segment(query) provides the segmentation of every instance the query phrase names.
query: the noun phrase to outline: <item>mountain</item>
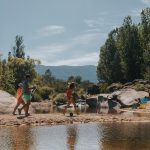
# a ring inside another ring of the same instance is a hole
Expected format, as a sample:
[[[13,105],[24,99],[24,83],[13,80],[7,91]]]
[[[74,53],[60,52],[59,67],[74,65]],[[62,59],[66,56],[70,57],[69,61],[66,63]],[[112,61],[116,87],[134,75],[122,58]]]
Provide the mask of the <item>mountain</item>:
[[[98,81],[97,82],[96,71],[96,66],[92,65],[78,66],[50,66],[38,65],[36,66],[36,70],[40,75],[44,74],[47,69],[50,69],[52,73],[52,75],[56,77],[58,79],[60,79],[67,80],[69,76],[76,76],[78,75],[82,77],[82,80],[88,80],[92,82],[97,83]]]

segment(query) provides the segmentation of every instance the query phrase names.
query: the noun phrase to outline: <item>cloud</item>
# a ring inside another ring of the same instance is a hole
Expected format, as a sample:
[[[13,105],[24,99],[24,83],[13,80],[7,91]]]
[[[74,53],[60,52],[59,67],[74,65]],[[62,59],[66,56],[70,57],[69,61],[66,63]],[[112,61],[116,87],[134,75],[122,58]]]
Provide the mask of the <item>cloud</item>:
[[[96,28],[102,25],[103,25],[104,21],[104,18],[98,18],[94,19],[85,19],[84,21],[87,26],[91,28]]]
[[[31,54],[32,58],[36,59],[40,59],[43,65],[55,65],[53,66],[62,65],[67,65],[78,66],[90,64],[91,65],[97,65],[98,60],[99,56],[99,51],[95,52],[85,52],[78,50],[80,51],[76,51],[76,52],[74,55],[72,50],[71,55],[71,57],[68,53],[67,55],[68,52],[61,54],[59,52],[49,51],[43,49],[43,51],[37,49],[36,51],[30,51],[30,56]]]
[[[49,36],[61,34],[65,32],[65,27],[63,26],[54,25],[51,25],[44,27],[39,30],[38,33],[39,35],[44,36]]]
[[[75,45],[89,45],[94,42],[98,40],[100,36],[100,33],[84,33],[86,34],[82,34],[72,39],[72,43],[70,44]]]
[[[108,32],[109,32],[113,29],[115,28],[113,27],[119,26],[119,22],[118,19],[115,18],[121,17],[117,15],[119,14],[113,14],[113,18],[111,17],[110,17],[109,13],[102,12],[104,13],[100,13],[93,19],[85,19],[84,22],[87,26],[89,28],[85,31],[87,32],[94,33],[101,33],[108,34]]]
[[[68,47],[68,45],[56,43],[53,43],[49,45],[36,47],[27,51],[27,54],[31,56],[36,59],[39,59],[43,62],[41,63],[45,62],[50,63],[48,62],[54,61],[59,58],[56,58],[61,55],[64,51],[68,49],[67,45]]]
[[[140,1],[146,5],[146,6],[150,7],[150,0],[142,0]]]
[[[50,43],[52,44],[36,47],[27,51],[27,54],[31,56],[36,59],[40,59],[43,65],[78,65],[95,64],[97,63],[99,54],[96,53],[99,53],[99,42],[101,38],[104,38],[98,33],[99,34],[93,33],[86,33],[79,35],[62,43]],[[93,48],[92,44],[96,45]]]
[[[91,64],[96,65],[98,61],[100,44],[102,44],[106,38],[107,36],[108,31],[113,27],[113,23],[109,22],[109,19],[107,22],[107,26],[103,27],[104,23],[104,19],[99,17],[97,21],[97,19],[85,19],[84,21],[88,28],[85,28],[85,29],[81,34],[76,36],[69,39],[64,38],[66,40],[60,43],[59,42],[55,43],[51,43],[47,45],[36,47],[28,51],[29,55],[39,59],[41,60],[42,64],[47,65],[84,65]],[[53,34],[56,33],[56,34],[65,32],[65,28],[61,26],[49,26],[47,27],[41,29],[43,30],[40,30],[40,34],[44,36],[48,36]],[[52,32],[53,30],[55,31],[56,29],[60,29],[60,32]]]
[[[98,52],[94,52],[92,53],[88,53],[84,55],[78,55],[78,57],[69,58],[67,59],[57,60],[57,61],[52,63],[52,65],[57,65],[55,66],[60,65],[67,65],[76,66],[80,66],[89,64],[93,65],[97,65],[97,62],[99,57],[99,53]]]

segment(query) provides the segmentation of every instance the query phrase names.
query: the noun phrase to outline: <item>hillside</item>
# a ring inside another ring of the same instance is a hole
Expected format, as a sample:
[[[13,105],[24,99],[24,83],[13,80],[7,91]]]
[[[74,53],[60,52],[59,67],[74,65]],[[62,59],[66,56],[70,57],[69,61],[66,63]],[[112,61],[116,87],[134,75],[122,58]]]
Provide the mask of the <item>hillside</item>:
[[[82,77],[82,80],[88,80],[92,82],[97,83],[96,70],[96,66],[91,65],[83,66],[51,66],[37,65],[36,68],[37,71],[40,75],[45,73],[46,70],[49,69],[51,70],[53,76],[54,76],[58,79],[60,79],[67,80],[69,76],[76,76],[78,75]]]

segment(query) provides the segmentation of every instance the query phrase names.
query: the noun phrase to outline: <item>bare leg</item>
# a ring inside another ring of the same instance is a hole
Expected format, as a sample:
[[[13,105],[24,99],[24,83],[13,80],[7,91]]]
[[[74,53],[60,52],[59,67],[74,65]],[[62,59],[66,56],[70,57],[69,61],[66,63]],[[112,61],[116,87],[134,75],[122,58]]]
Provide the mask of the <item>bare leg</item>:
[[[79,115],[79,110],[78,112],[77,107],[75,103],[76,102],[73,102],[74,108],[76,112],[77,115]]]
[[[27,104],[25,104],[20,108],[18,108],[18,114],[21,115],[22,108],[23,109],[24,109],[26,113],[26,109],[27,105],[26,107]]]
[[[68,107],[70,106],[71,102],[69,100],[67,106],[66,105],[64,110],[63,111],[64,116],[66,112]]]
[[[14,109],[12,114],[15,115],[15,113],[20,104],[20,103],[17,102],[17,103]]]
[[[30,102],[29,101],[26,105],[25,115],[26,117],[29,116],[28,110],[29,111]]]

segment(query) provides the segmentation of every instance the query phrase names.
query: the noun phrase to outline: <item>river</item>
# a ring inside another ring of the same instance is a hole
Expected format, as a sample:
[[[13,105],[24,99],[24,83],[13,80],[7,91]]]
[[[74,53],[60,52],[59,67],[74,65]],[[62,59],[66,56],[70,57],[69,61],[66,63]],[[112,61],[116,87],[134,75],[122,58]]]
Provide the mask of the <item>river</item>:
[[[103,123],[99,124],[93,123],[88,124],[68,125],[49,126],[27,127],[29,126],[11,127],[0,127],[0,150],[150,150],[150,143],[149,145],[150,138],[150,123]]]

